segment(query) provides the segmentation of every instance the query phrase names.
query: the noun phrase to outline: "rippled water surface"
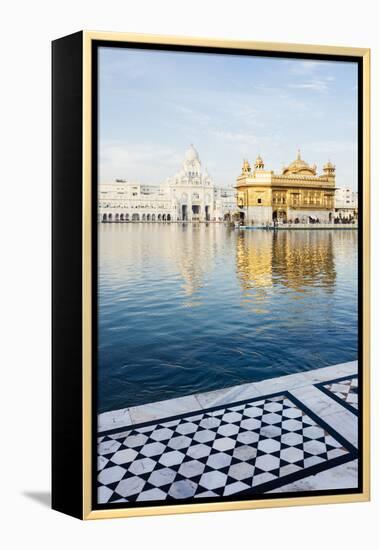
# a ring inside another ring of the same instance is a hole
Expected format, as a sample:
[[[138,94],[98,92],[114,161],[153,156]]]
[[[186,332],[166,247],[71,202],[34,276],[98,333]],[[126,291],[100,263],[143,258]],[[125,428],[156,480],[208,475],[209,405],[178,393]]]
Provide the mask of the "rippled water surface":
[[[99,230],[99,412],[235,385],[357,359],[357,232],[353,230],[244,231],[231,229],[221,224],[142,224],[100,224]]]

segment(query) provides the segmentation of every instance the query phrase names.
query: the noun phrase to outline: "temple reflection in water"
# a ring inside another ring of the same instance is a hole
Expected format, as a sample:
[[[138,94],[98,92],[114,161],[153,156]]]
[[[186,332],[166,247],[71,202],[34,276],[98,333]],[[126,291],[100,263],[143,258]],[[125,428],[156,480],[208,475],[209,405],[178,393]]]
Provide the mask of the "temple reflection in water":
[[[169,277],[174,276],[182,290],[181,295],[187,307],[197,305],[206,298],[201,291],[207,284],[207,279],[212,278],[212,271],[218,268],[226,261],[232,269],[234,256],[235,265],[229,275],[236,277],[240,284],[243,295],[259,300],[263,299],[274,286],[286,287],[300,293],[306,289],[323,288],[328,292],[332,292],[336,277],[334,247],[344,239],[355,240],[355,232],[311,231],[236,231],[225,226],[213,224],[185,225],[162,225],[160,232],[146,224],[123,226],[106,226],[101,233],[102,264],[105,271],[107,263],[117,261],[121,268],[116,272],[124,284],[130,279],[139,278],[143,275],[147,279],[156,276],[157,268],[163,277],[165,271]],[[343,253],[344,247],[340,247],[339,254]],[[254,295],[248,293],[255,289]],[[194,302],[188,299],[194,296]]]
[[[234,229],[222,224],[99,224],[99,353],[99,411],[111,410],[259,380],[353,360],[357,354],[357,232],[352,230],[267,231]]]
[[[243,290],[247,292],[251,289],[259,290],[257,297],[265,297],[265,289],[278,285],[300,292],[307,287],[323,287],[331,293],[336,277],[336,272],[334,260],[333,242],[334,236],[331,231],[282,231],[278,232],[264,231],[255,232],[241,231],[237,235],[236,252],[236,258],[237,274]]]

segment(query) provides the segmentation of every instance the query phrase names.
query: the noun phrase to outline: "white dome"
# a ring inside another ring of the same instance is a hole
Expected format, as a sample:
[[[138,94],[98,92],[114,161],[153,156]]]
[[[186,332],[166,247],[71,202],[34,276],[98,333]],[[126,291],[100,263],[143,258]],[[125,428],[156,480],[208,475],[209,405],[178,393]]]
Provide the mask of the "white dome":
[[[191,144],[190,148],[186,151],[185,156],[185,160],[188,162],[199,161],[199,157],[198,153],[192,144]]]

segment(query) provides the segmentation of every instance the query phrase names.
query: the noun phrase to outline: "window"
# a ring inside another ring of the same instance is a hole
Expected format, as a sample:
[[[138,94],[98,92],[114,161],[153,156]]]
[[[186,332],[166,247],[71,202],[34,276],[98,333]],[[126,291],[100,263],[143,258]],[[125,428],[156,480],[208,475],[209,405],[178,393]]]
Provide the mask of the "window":
[[[258,204],[261,204],[262,203],[262,199],[260,198],[258,198],[257,201]]]

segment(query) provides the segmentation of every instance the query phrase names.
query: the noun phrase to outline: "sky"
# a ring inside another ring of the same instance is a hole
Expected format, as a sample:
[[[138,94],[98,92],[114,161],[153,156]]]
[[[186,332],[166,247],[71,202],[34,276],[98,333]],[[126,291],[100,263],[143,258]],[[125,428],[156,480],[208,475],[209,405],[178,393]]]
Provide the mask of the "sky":
[[[99,181],[104,182],[122,178],[147,184],[160,184],[180,170],[186,148],[192,143],[199,153],[202,166],[208,170],[217,186],[234,186],[245,157],[253,164],[258,153],[264,158],[265,168],[278,172],[295,159],[299,148],[304,160],[322,172],[322,165],[330,159],[336,166],[336,185],[357,188],[357,64],[344,62],[159,51],[101,47],[99,53]]]

